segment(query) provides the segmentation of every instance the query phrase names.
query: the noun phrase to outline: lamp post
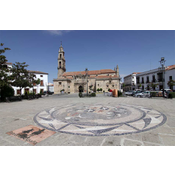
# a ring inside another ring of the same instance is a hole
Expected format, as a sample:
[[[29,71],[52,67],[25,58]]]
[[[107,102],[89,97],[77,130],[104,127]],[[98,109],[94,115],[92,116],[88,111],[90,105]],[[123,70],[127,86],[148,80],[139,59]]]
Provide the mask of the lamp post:
[[[87,97],[88,95],[88,71],[90,71],[86,68],[85,70],[87,79]]]
[[[164,96],[165,81],[165,61],[166,61],[164,57],[161,57],[161,58],[160,62],[159,60],[161,67],[158,68],[159,72],[162,73],[162,79],[163,93],[163,98]]]

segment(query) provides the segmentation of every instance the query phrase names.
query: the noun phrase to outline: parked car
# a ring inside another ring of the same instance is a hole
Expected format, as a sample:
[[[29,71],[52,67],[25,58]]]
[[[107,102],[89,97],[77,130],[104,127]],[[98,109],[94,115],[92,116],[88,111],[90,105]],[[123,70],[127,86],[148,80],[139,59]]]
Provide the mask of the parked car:
[[[143,92],[139,92],[134,95],[136,97],[150,97],[150,91],[145,91]]]
[[[126,94],[124,95],[128,95],[132,96],[133,95],[133,91],[128,91],[124,93]]]
[[[51,95],[55,92],[48,91],[44,91],[43,93],[44,95],[49,94],[47,95]]]
[[[136,94],[141,93],[144,91],[138,90],[133,92],[133,96],[134,98]]]
[[[170,89],[164,89],[164,97],[168,98],[170,92],[174,92]]]

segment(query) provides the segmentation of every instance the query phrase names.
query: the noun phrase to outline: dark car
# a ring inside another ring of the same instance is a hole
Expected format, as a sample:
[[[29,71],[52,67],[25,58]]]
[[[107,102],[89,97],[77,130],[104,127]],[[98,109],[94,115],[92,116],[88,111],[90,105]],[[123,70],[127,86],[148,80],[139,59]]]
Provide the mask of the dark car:
[[[51,95],[55,92],[48,91],[44,91],[43,93],[44,95],[49,94],[47,95]]]

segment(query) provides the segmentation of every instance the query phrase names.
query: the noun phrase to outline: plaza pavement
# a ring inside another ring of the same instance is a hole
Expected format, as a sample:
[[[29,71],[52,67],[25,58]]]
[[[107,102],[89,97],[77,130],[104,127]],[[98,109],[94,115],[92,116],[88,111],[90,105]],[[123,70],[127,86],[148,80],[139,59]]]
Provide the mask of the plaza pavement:
[[[119,104],[136,106],[141,106],[159,111],[165,115],[167,119],[165,123],[162,125],[144,132],[121,135],[94,136],[69,134],[65,133],[57,132],[51,136],[40,142],[35,145],[38,146],[168,146],[175,145],[175,99],[151,98],[152,99],[146,98],[122,97],[118,98],[103,96],[103,94],[98,94],[97,97],[85,98],[79,98],[77,94],[71,94],[67,95],[54,95],[34,100],[24,100],[20,102],[0,103],[0,146],[33,146],[29,143],[24,141],[7,134],[6,133],[29,125],[38,126],[34,120],[34,116],[40,112],[50,108],[56,107],[60,107],[65,106],[71,104],[75,104],[94,105],[98,104],[109,105],[119,105]]]

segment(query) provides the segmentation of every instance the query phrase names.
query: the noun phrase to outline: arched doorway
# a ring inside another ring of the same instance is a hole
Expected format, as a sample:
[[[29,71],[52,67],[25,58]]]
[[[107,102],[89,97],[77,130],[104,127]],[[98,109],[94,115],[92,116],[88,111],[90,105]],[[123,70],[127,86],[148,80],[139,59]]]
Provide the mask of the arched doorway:
[[[83,92],[84,90],[83,86],[81,84],[79,87],[79,92]]]

